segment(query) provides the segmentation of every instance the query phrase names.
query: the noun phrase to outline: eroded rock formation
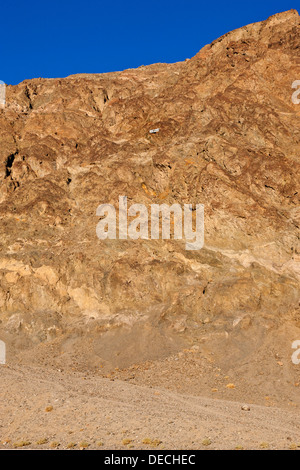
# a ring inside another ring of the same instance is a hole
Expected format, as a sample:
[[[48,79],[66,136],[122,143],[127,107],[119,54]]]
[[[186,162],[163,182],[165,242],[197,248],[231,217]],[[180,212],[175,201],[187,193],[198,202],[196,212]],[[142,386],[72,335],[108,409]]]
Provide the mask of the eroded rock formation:
[[[269,334],[288,323],[299,337],[299,184],[300,106],[292,103],[292,83],[300,77],[300,21],[298,13],[292,10],[229,33],[206,46],[192,59],[173,64],[158,64],[107,74],[83,74],[61,79],[29,79],[16,86],[7,86],[7,106],[0,111],[0,310],[1,314],[0,337],[7,342],[7,354],[10,360],[27,350],[42,346],[72,352],[89,366],[102,361],[118,365],[160,357],[180,349],[183,344],[196,344],[209,341],[221,348],[229,344],[235,361],[250,354],[266,342]],[[96,208],[103,203],[118,204],[119,195],[127,195],[129,203],[205,204],[205,245],[201,251],[187,251],[183,242],[176,240],[99,240],[96,235]],[[150,135],[149,130],[157,128],[160,132]]]

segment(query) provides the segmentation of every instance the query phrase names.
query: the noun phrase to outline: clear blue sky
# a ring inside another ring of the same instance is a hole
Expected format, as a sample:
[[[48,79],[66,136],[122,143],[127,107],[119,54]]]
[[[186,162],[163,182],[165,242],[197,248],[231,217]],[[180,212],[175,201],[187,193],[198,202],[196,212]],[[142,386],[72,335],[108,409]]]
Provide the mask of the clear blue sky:
[[[174,62],[183,60],[194,55],[206,44],[227,32],[250,23],[263,20],[273,14],[294,8],[300,11],[300,0],[289,1],[271,0],[236,1],[166,0],[157,1],[115,0],[106,1],[98,0],[27,0],[3,0],[0,5],[0,55],[0,79],[9,84],[17,84],[25,79],[37,77],[62,77],[77,73],[98,73],[121,70],[159,62]]]

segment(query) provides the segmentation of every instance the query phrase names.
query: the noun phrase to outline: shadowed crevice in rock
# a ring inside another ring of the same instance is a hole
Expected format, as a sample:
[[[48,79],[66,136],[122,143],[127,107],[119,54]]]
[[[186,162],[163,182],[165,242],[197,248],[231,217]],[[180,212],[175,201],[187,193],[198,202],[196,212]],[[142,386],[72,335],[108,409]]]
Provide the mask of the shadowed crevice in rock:
[[[7,178],[11,175],[12,167],[13,164],[15,159],[16,154],[13,154],[8,156],[5,165],[5,177]]]

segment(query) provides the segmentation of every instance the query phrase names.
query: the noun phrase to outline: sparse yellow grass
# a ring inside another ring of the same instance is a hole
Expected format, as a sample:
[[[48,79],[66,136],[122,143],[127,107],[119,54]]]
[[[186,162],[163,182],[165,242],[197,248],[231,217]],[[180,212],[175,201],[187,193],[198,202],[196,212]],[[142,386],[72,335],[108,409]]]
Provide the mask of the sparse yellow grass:
[[[46,412],[51,412],[53,410],[53,406],[47,406],[45,409]]]
[[[76,447],[77,444],[73,442],[71,442],[67,445],[67,449],[71,449],[75,447]]]
[[[147,438],[143,439],[142,443],[146,445],[149,445],[153,447],[156,447],[161,444],[162,441],[158,440],[160,439],[154,439]]]
[[[43,438],[39,440],[35,443],[38,445],[42,445],[47,443],[48,441],[48,439],[47,438]]]
[[[53,441],[50,445],[51,448],[58,448],[60,444],[59,442],[55,441]]]
[[[268,449],[269,448],[269,444],[265,442],[263,442],[260,444],[260,448],[263,449]]]
[[[85,449],[83,448],[88,448],[90,444],[88,442],[84,441],[82,441],[79,445],[79,447]]]
[[[31,442],[29,441],[24,440],[23,442],[23,440],[15,443],[14,442],[14,447],[16,448],[23,447],[31,445]]]
[[[122,440],[122,444],[124,445],[128,445],[133,441],[131,439],[127,438],[126,438]]]
[[[96,444],[100,447],[103,446],[103,442],[100,441]]]
[[[231,389],[235,389],[235,385],[232,383],[230,383],[226,385],[226,388]]]

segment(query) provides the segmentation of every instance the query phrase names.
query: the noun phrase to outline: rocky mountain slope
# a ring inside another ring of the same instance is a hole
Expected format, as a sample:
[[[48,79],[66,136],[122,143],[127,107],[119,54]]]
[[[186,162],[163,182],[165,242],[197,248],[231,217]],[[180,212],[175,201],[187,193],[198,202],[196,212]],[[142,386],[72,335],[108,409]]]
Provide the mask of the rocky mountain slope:
[[[94,369],[128,368],[134,364],[162,360],[192,348],[218,366],[235,370],[249,382],[257,372],[257,364],[264,364],[268,380],[294,382],[299,376],[299,369],[290,361],[292,341],[300,339],[299,301],[299,246],[300,106],[292,103],[292,83],[300,78],[300,17],[294,9],[229,33],[206,46],[193,58],[174,64],[158,64],[107,74],[83,74],[61,79],[29,79],[16,86],[8,86],[6,106],[0,113],[0,337],[7,344],[7,363],[26,362]],[[117,207],[120,195],[128,196],[128,204],[205,204],[205,245],[200,251],[186,251],[184,242],[179,240],[98,240],[96,233],[98,204],[109,203]],[[159,127],[156,135],[148,132]]]

